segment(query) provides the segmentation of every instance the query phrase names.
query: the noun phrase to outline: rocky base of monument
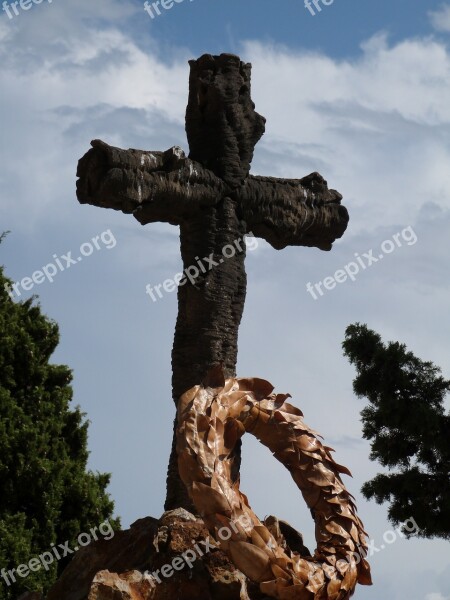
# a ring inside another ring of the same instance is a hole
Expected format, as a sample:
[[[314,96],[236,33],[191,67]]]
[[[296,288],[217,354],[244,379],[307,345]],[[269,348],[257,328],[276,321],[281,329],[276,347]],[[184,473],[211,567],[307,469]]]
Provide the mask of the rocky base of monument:
[[[259,590],[259,586],[250,582],[215,545],[201,519],[182,509],[167,512],[158,520],[150,517],[138,520],[128,530],[117,532],[111,540],[100,540],[78,551],[59,579],[46,596],[45,600],[251,600],[266,600]],[[44,600],[41,594],[27,593],[18,600]]]

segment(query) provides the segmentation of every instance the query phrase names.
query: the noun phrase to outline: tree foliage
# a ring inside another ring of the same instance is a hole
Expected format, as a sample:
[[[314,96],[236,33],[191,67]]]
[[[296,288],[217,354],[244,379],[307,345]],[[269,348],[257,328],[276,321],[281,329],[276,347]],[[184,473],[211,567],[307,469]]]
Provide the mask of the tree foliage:
[[[357,375],[353,383],[355,395],[369,399],[369,404],[361,412],[364,438],[371,441],[371,460],[378,461],[389,470],[364,484],[362,491],[366,498],[375,499],[378,503],[389,502],[388,516],[392,523],[398,524],[413,516],[420,527],[419,536],[450,538],[450,415],[445,413],[444,400],[450,388],[450,382],[442,377],[440,368],[430,362],[419,359],[402,344],[398,342],[383,343],[381,337],[365,325],[357,324],[348,326],[343,344],[344,353],[356,368]]]
[[[32,299],[18,303],[12,301],[5,287],[10,283],[0,266],[0,568],[10,570],[51,549],[51,545],[70,541],[73,549],[78,535],[112,517],[113,503],[105,491],[110,479],[108,474],[95,474],[86,470],[88,456],[87,445],[88,423],[78,408],[69,408],[72,397],[71,372],[67,366],[50,364],[49,361],[59,342],[58,326],[42,314],[40,307]],[[13,600],[26,590],[38,591],[47,589],[67,563],[68,559],[54,562],[47,571],[42,568],[23,579],[16,575],[17,583],[9,586],[0,578],[0,600]],[[110,520],[116,528],[119,521]]]

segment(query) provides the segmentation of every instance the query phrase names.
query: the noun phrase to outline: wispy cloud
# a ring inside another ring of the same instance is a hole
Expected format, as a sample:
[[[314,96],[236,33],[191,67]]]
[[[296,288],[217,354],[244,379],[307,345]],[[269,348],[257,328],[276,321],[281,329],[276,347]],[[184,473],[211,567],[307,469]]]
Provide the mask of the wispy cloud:
[[[438,10],[434,11],[429,11],[428,14],[431,24],[437,31],[446,32],[450,32],[450,4],[443,4]]]

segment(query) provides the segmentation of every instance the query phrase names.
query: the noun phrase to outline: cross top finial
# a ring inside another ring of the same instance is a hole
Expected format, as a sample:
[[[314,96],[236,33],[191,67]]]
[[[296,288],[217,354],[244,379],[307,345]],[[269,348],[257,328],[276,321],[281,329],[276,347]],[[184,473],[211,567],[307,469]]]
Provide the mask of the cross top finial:
[[[186,132],[190,149],[190,158],[197,161],[220,177],[232,188],[240,186],[248,176],[255,146],[264,133],[266,119],[255,111],[255,106],[251,98],[251,64],[242,62],[238,56],[231,54],[223,54],[216,56],[205,54],[198,59],[190,61],[189,97],[186,113]]]

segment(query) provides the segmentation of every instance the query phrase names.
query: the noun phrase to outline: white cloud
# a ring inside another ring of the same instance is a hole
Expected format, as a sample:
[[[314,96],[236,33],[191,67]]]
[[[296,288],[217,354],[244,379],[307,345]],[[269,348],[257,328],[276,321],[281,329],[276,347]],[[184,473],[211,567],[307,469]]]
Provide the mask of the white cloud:
[[[445,45],[432,40],[409,40],[390,46],[384,36],[377,36],[363,45],[360,58],[349,61],[336,61],[327,56],[302,52],[291,52],[284,48],[251,42],[245,45],[245,54],[254,64],[253,94],[257,108],[268,120],[267,133],[256,152],[255,169],[259,171],[276,168],[276,175],[293,176],[319,169],[331,186],[342,192],[351,213],[351,231],[356,231],[403,219],[413,220],[424,203],[430,201],[442,206],[448,205],[447,191],[450,184],[450,175],[447,168],[450,158],[450,57]]]
[[[254,172],[297,177],[313,170],[320,170],[332,186],[342,192],[352,217],[350,235],[366,227],[368,222],[374,227],[406,217],[412,223],[424,202],[447,205],[446,192],[450,187],[450,134],[450,57],[445,45],[430,39],[406,40],[391,47],[384,35],[380,34],[363,44],[360,57],[354,60],[338,61],[327,56],[251,42],[244,45],[242,55],[254,63],[253,96],[258,110],[268,118],[267,133],[257,147],[254,164]],[[29,176],[16,193],[32,198],[31,187],[47,190],[41,199],[29,200],[34,214],[51,203],[56,194],[48,189],[61,185],[54,175],[57,163],[68,159],[59,150],[62,143],[73,145],[77,135],[90,125],[91,137],[106,134],[111,143],[131,145],[137,140],[154,145],[160,140],[154,124],[163,124],[166,137],[172,123],[173,135],[169,141],[186,146],[183,125],[187,94],[188,52],[166,64],[154,53],[145,53],[128,34],[113,27],[87,28],[78,13],[78,26],[68,30],[64,19],[74,15],[60,12],[44,25],[57,35],[44,44],[32,37],[26,45],[20,43],[24,34],[21,28],[11,29],[8,35],[0,36],[0,54],[3,64],[0,84],[5,93],[0,101],[3,114],[10,116],[5,125],[4,166],[16,188],[22,163],[26,162]],[[111,15],[116,4],[111,1]],[[46,172],[46,181],[39,175]]]
[[[428,15],[431,23],[434,28],[438,31],[446,32],[450,32],[450,5],[444,3],[438,10],[434,11],[429,11]]]
[[[0,157],[2,164],[2,185],[8,190],[1,208],[14,226],[13,216],[20,221],[26,206],[29,228],[49,212],[62,207],[61,196],[74,196],[74,175],[78,158],[88,149],[90,139],[102,137],[112,144],[139,145],[162,144],[161,150],[175,143],[183,144],[183,106],[187,96],[188,57],[167,65],[151,54],[146,54],[125,34],[112,26],[96,29],[86,27],[82,22],[68,30],[66,20],[71,18],[71,10],[41,24],[51,41],[42,43],[31,35],[24,45],[22,23],[29,27],[24,19],[6,32],[0,28],[0,57],[2,61],[0,109],[3,117]],[[169,145],[161,136],[163,130],[164,138],[175,139]]]

